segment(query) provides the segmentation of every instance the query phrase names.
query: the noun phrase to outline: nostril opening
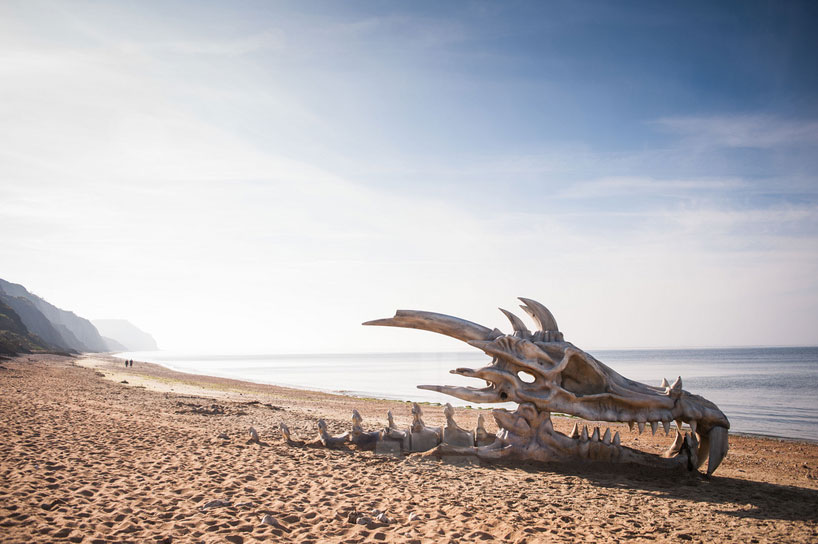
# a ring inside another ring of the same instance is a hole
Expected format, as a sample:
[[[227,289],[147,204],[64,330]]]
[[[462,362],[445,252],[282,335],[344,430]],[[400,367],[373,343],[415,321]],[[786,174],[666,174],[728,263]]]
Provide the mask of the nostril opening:
[[[503,400],[507,400],[508,396],[506,392],[501,392],[500,394],[500,398]]]

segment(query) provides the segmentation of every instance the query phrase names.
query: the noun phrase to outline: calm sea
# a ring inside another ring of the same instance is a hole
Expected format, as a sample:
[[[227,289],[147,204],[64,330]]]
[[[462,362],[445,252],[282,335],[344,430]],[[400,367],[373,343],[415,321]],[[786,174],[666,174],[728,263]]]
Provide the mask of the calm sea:
[[[696,349],[672,350],[606,350],[590,351],[594,356],[626,377],[657,386],[665,376],[670,382],[682,375],[684,389],[715,402],[731,420],[731,431],[818,441],[818,347],[786,348]],[[467,405],[458,399],[437,393],[416,389],[418,384],[483,385],[481,381],[450,374],[449,370],[459,367],[479,368],[491,361],[480,352],[378,354],[213,356],[158,351],[122,353],[120,357],[156,363],[176,370],[300,388],[335,392],[358,396]]]

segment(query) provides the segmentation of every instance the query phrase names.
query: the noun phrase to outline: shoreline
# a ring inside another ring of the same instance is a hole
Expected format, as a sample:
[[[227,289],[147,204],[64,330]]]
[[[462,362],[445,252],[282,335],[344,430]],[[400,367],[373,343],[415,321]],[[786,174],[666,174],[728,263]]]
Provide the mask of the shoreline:
[[[167,367],[158,363],[136,361],[139,374],[154,378],[158,375],[165,379],[177,380],[181,384],[197,383],[202,389],[198,390],[199,395],[221,390],[221,384],[229,384],[233,388],[259,392],[272,392],[277,396],[325,401],[332,399],[334,403],[348,408],[349,412],[355,407],[365,416],[364,427],[381,428],[372,421],[367,421],[366,416],[373,409],[363,410],[355,401],[385,408],[381,418],[385,424],[385,412],[391,408],[403,409],[406,413],[394,412],[396,422],[408,425],[411,420],[408,411],[414,401],[348,395],[344,393],[278,385],[264,382],[188,372]],[[818,454],[818,441],[752,433],[729,431],[732,446],[734,439],[752,442],[794,444],[815,447]],[[103,367],[113,374],[105,378],[115,381],[119,370],[133,374],[134,367],[126,369],[116,366],[122,360],[110,355],[86,354],[79,357],[78,365],[84,360],[104,361]],[[464,428],[475,427],[477,414],[490,412],[491,407],[455,406],[458,424],[465,418]],[[439,425],[444,424],[443,404],[431,402],[418,402],[424,411],[424,419],[428,424]],[[667,436],[662,437],[662,430],[652,437],[647,430],[645,435],[639,435],[637,439],[647,440],[649,446],[646,451],[661,452],[673,438],[673,431]],[[572,425],[585,420],[570,415],[553,413],[552,417],[556,429],[567,435]],[[588,422],[590,432],[592,423],[599,423],[621,431],[623,436],[635,434],[624,423]],[[329,418],[339,420],[343,430],[349,430],[344,426],[348,419],[343,412],[339,413],[332,411]],[[486,429],[492,433],[497,430],[492,417],[486,417]],[[155,391],[165,391],[155,381],[141,385]],[[90,369],[100,366],[89,365]]]
[[[447,401],[412,400],[375,392],[358,392],[342,390],[337,390],[288,384],[277,384],[267,380],[211,374],[191,369],[170,366],[160,362],[138,361],[142,364],[156,365],[169,371],[196,376],[220,378],[262,385],[266,385],[300,391],[308,391],[365,400],[370,399],[399,402],[416,402],[423,406],[444,406]],[[752,438],[763,438],[791,442],[818,444],[818,438],[785,436],[760,432],[738,431],[730,429],[728,435]],[[494,405],[478,406],[471,404],[465,404],[457,399],[447,397],[448,401],[455,407],[463,407],[468,406],[475,410],[491,410]],[[106,357],[112,360],[123,361],[126,357],[117,357],[113,351],[108,353],[91,353],[80,355],[91,357]],[[282,354],[280,355],[263,355],[263,357],[276,357],[280,358],[301,357],[310,358],[320,355],[310,354],[302,354],[296,355]],[[330,354],[352,359],[359,354]],[[436,354],[439,352],[416,352],[420,355]],[[569,415],[556,413],[552,415],[562,417],[573,417]],[[471,352],[452,352],[453,353],[468,354]],[[644,348],[644,350],[652,350],[656,348]],[[218,359],[223,356],[213,356]],[[371,353],[364,355],[378,355]]]
[[[415,401],[404,399],[381,396],[377,393],[358,393],[336,390],[330,390],[315,388],[302,387],[246,378],[236,378],[193,371],[192,369],[186,369],[174,368],[165,364],[143,361],[136,361],[144,365],[154,365],[178,374],[209,378],[217,378],[264,386],[270,386],[288,390],[319,393],[367,401],[372,400],[389,402],[406,403],[416,402],[422,406],[443,407],[446,403],[426,401]],[[730,436],[765,439],[776,441],[814,444],[818,445],[818,439],[802,438],[797,438],[759,433],[728,430]],[[554,412],[551,417],[571,419],[581,421],[583,419],[566,414]],[[469,405],[467,409],[491,412],[492,406],[479,406]],[[105,355],[120,360],[117,356],[106,354],[83,354],[87,355]],[[454,406],[458,408],[466,408],[463,406]],[[642,348],[646,350],[656,348]]]
[[[818,444],[731,435],[731,451],[710,479],[695,472],[673,472],[604,463],[495,465],[444,462],[418,454],[395,458],[359,451],[289,446],[280,439],[277,423],[286,422],[296,439],[313,441],[318,418],[325,419],[333,435],[350,429],[352,408],[360,410],[367,431],[383,427],[390,409],[401,428],[411,421],[408,402],[358,398],[179,372],[151,363],[139,363],[126,369],[116,357],[94,355],[71,358],[48,355],[30,355],[0,362],[0,414],[0,476],[0,541],[115,542],[252,542],[270,540],[289,542],[552,542],[646,540],[707,542],[740,541],[750,542],[813,541],[818,540]],[[622,424],[622,443],[653,452],[661,452],[674,436],[630,433]],[[373,516],[373,508],[386,513],[390,523],[350,524],[351,512]],[[479,410],[456,408],[455,420],[464,428],[473,429]],[[440,406],[423,405],[426,424],[439,426],[445,420]],[[567,433],[576,419],[554,417],[554,428]],[[247,443],[249,427],[257,428],[262,443]],[[212,500],[227,500],[231,505],[204,507]],[[489,432],[494,430],[492,418],[485,418]],[[261,523],[270,514],[276,524]]]

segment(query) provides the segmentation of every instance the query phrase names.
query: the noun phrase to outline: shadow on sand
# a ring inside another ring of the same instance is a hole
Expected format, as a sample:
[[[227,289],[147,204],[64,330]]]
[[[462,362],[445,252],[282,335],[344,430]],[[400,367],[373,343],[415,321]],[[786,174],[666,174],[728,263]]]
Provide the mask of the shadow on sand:
[[[481,465],[498,470],[520,470],[536,475],[545,472],[585,479],[597,487],[636,490],[662,497],[734,507],[716,511],[726,515],[744,519],[803,521],[818,522],[818,490],[793,486],[775,484],[715,475],[708,477],[699,472],[677,471],[668,471],[632,465],[597,463],[581,466],[552,463],[538,465],[530,463],[518,465],[505,464]]]
[[[522,463],[516,464],[508,462],[488,463],[479,461],[472,457],[432,457],[422,454],[412,454],[421,455],[430,462],[441,462],[454,465],[479,465],[484,468],[500,471],[525,471],[534,477],[548,473],[583,479],[600,488],[625,489],[654,495],[659,497],[728,506],[715,512],[743,519],[801,521],[818,523],[818,490],[714,475],[707,478],[703,473],[692,471],[671,471],[634,465],[613,464],[597,462],[585,465],[572,465],[565,463]],[[400,463],[410,456],[394,456],[374,455],[386,463]],[[360,455],[353,448],[345,447],[333,450],[353,456]],[[296,446],[310,448],[324,448],[319,442],[301,443]]]

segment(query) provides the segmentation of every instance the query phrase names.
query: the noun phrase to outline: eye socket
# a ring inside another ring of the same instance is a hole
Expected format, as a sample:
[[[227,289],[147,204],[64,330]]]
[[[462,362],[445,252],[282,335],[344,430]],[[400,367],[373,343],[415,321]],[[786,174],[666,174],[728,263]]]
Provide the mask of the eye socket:
[[[536,378],[531,374],[527,372],[523,371],[519,371],[517,374],[518,378],[522,381],[526,383],[532,383],[534,382]]]

